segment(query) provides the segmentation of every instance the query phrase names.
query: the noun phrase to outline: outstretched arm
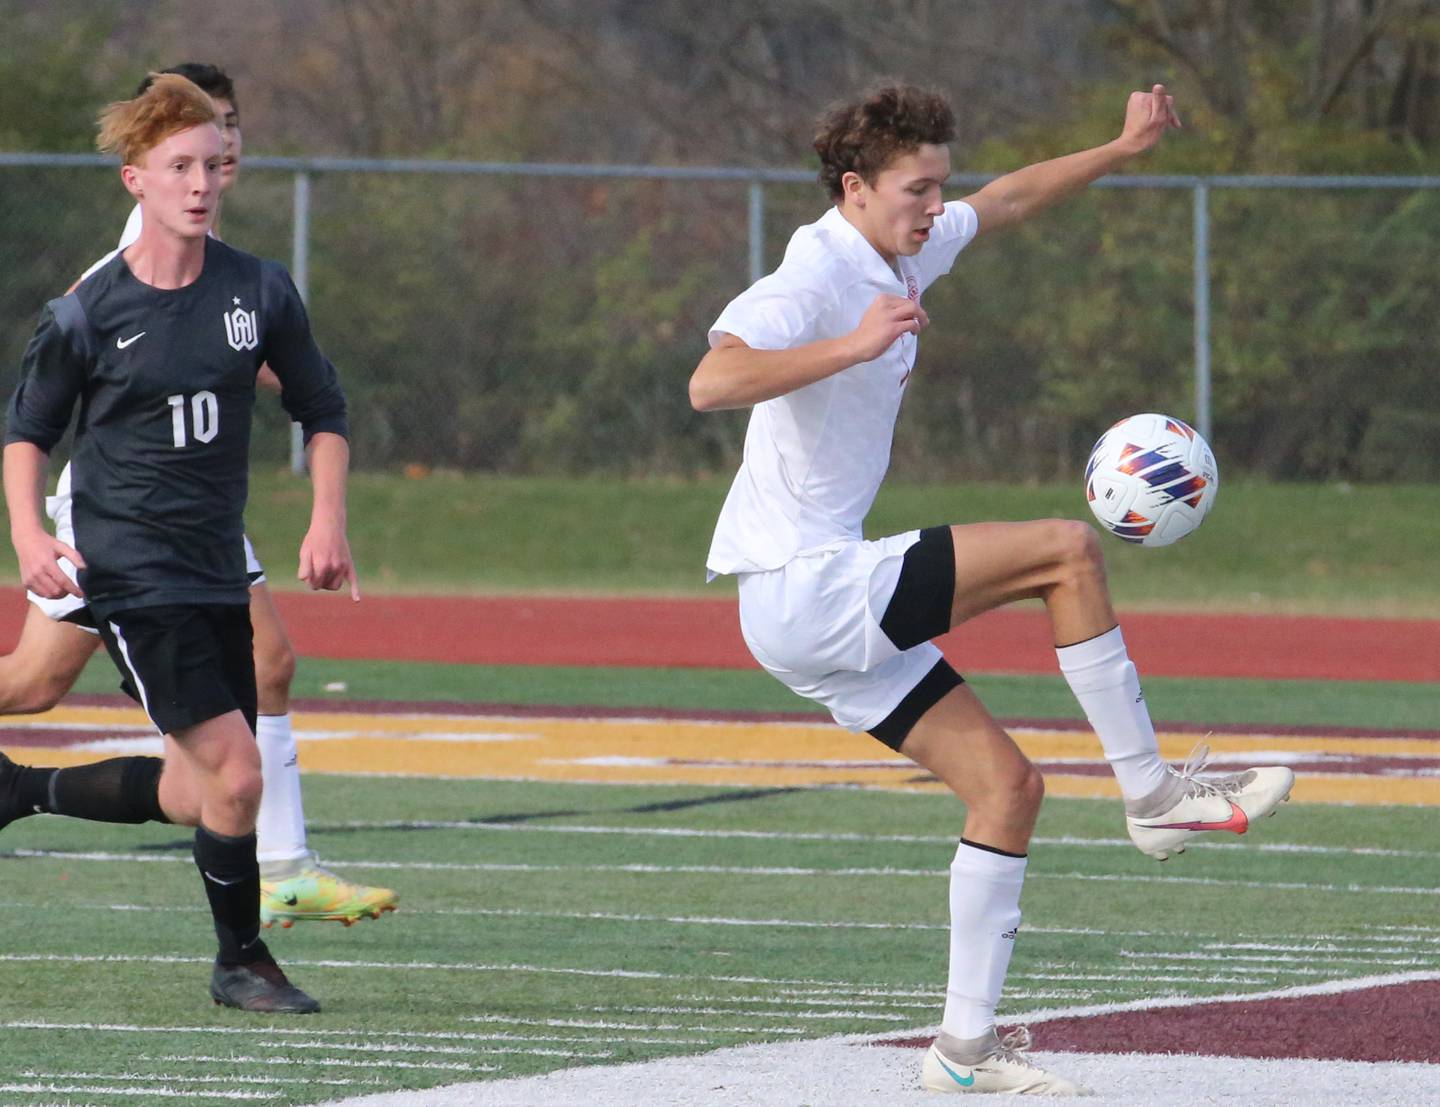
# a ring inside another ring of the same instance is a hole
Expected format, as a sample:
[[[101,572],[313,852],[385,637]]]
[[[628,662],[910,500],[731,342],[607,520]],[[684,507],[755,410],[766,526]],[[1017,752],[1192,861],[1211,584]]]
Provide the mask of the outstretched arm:
[[[726,335],[701,360],[688,385],[692,406],[699,412],[747,407],[788,393],[861,363],[878,357],[904,333],[916,334],[928,324],[928,316],[915,300],[883,293],[874,299],[854,331],[839,338],[819,340],[787,349],[754,349],[735,335]]]
[[[348,442],[342,435],[328,432],[316,432],[309,441],[307,452],[313,491],[312,517],[309,529],[301,545],[298,577],[313,589],[338,590],[348,581],[352,600],[360,600],[359,583],[347,540],[346,486],[349,458]]]
[[[1021,223],[1038,212],[1081,190],[1097,179],[1118,169],[1132,158],[1157,144],[1166,129],[1181,127],[1171,97],[1159,83],[1149,92],[1131,92],[1121,136],[1104,145],[1042,162],[1000,177],[965,199],[978,213],[978,236]]]

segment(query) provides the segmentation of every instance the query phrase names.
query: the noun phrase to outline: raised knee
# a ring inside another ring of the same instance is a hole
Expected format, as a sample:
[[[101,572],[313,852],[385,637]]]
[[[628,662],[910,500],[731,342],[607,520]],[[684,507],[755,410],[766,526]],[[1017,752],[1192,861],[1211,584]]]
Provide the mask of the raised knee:
[[[1064,578],[1074,583],[1104,581],[1104,559],[1099,536],[1092,526],[1077,520],[1064,520],[1058,519],[1049,521],[1050,537],[1055,554],[1055,559]]]

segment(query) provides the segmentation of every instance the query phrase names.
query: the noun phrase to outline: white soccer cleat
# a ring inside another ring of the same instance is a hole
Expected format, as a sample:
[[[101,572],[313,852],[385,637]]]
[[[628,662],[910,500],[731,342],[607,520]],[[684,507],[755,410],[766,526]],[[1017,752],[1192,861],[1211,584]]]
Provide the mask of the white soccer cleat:
[[[1033,1042],[1028,1028],[1020,1027],[999,1040],[992,1031],[987,1042],[968,1042],[963,1045],[976,1047],[970,1064],[941,1052],[939,1037],[926,1053],[922,1069],[922,1087],[931,1092],[959,1094],[982,1094],[986,1093],[1070,1096],[1090,1094],[1088,1090],[1042,1068],[1026,1055]]]
[[[1189,840],[1197,834],[1220,831],[1244,834],[1255,820],[1272,814],[1282,801],[1288,800],[1295,778],[1292,770],[1282,767],[1263,767],[1201,779],[1199,775],[1209,758],[1209,747],[1203,743],[1195,747],[1183,767],[1165,787],[1135,804],[1127,803],[1127,829],[1132,840],[1141,851],[1161,861],[1174,854],[1183,853]]]

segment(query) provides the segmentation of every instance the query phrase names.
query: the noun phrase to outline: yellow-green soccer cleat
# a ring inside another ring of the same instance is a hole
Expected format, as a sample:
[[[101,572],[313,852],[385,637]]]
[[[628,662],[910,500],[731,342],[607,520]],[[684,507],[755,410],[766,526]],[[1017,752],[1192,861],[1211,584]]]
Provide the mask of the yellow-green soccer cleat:
[[[266,880],[262,874],[260,912],[262,927],[271,927],[278,922],[282,928],[289,928],[297,921],[338,921],[348,926],[364,918],[378,919],[383,913],[397,910],[398,894],[390,889],[360,885],[346,880],[317,864],[312,864],[299,872],[282,879]]]

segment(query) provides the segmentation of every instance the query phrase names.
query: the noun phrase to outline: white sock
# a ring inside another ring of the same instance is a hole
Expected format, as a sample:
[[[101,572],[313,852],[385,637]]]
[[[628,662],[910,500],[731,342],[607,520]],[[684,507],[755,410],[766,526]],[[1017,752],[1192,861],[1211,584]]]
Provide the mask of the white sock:
[[[1119,626],[1106,633],[1077,644],[1055,649],[1061,670],[1100,741],[1106,758],[1114,771],[1123,796],[1129,801],[1149,796],[1165,784],[1169,777],[1167,766],[1160,756],[1152,723],[1135,668],[1129,658]]]
[[[942,1031],[961,1039],[976,1039],[991,1030],[1021,917],[1019,900],[1028,858],[995,853],[961,842],[951,866],[950,895],[951,919],[950,958]]]
[[[262,764],[263,790],[256,826],[258,860],[263,864],[299,860],[309,856],[301,792],[297,749],[292,730],[290,715],[259,715],[256,736]]]

